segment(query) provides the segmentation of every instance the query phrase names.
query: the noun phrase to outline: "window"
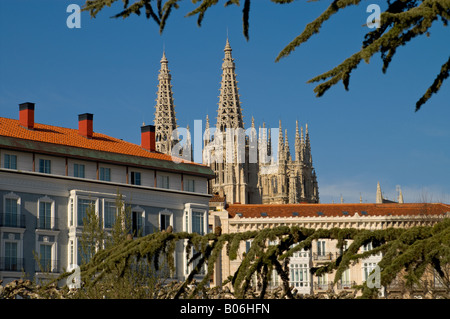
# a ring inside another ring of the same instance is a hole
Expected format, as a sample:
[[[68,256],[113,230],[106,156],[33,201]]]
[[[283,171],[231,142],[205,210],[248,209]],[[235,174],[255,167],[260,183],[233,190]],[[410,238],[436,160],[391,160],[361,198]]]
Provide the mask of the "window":
[[[377,264],[375,263],[364,263],[363,266],[363,277],[364,281],[368,281],[367,280],[370,274],[375,268]]]
[[[74,164],[74,177],[85,178],[85,165],[83,164]]]
[[[245,243],[246,247],[245,246],[245,251],[247,254],[250,249],[252,244],[252,241],[251,240],[247,240]]]
[[[318,281],[318,286],[317,288],[321,290],[325,290],[328,289],[327,277],[326,274],[324,274],[322,275],[317,277]]]
[[[17,156],[15,155],[5,154],[4,157],[4,168],[13,169],[17,169]]]
[[[39,262],[40,270],[46,272],[50,272],[51,270],[51,251],[52,246],[47,244],[41,244],[40,247]]]
[[[350,273],[350,269],[346,269],[342,274],[341,278],[341,282],[342,288],[351,288]]]
[[[170,227],[171,223],[171,215],[167,214],[160,214],[160,230],[166,230],[169,225]]]
[[[309,287],[309,269],[307,264],[301,264],[295,263],[289,265],[290,273],[290,284],[294,286],[295,287]]]
[[[53,203],[49,202],[40,201],[39,203],[38,222],[38,228],[43,229],[51,229],[51,210],[52,204]]]
[[[131,232],[132,230],[133,237],[139,237],[143,235],[143,212],[137,211],[132,211],[132,219]]]
[[[5,242],[5,254],[4,269],[7,271],[19,271],[17,253],[17,243],[15,242]]]
[[[188,232],[196,233],[200,235],[205,235],[207,225],[205,221],[205,211],[197,211],[185,210],[184,215],[185,228],[184,230]],[[187,275],[191,270],[197,266],[201,256],[193,260],[191,264],[187,262],[198,252],[194,247],[187,256],[186,254],[184,259],[185,265],[185,271]],[[198,273],[205,274],[206,272],[206,265],[203,265]]]
[[[365,252],[369,251],[373,249],[372,242],[370,242],[364,245],[363,246],[362,248],[364,252]]]
[[[131,184],[136,185],[141,185],[141,173],[139,172],[131,172]]]
[[[195,180],[191,179],[186,179],[185,184],[184,182],[185,191],[191,192],[195,192]]]
[[[69,258],[69,265],[75,264],[74,263],[74,241],[72,240],[70,240],[70,250],[69,255],[70,253]]]
[[[107,228],[112,228],[115,222],[116,216],[116,207],[114,202],[105,201],[104,204],[104,227]]]
[[[278,178],[274,177],[272,179],[272,185],[273,193],[277,193],[277,179]]]
[[[89,262],[91,258],[92,254],[91,252],[93,248],[95,251],[95,249],[92,244],[88,243],[83,244],[82,240],[79,237],[77,240],[78,251],[77,249],[77,264],[85,264]]]
[[[319,240],[317,243],[317,255],[320,256],[325,256],[326,253],[325,248],[325,240]]]
[[[302,258],[307,257],[305,258],[309,257],[309,251],[307,251],[303,248],[299,251],[297,251],[293,253],[292,257],[295,258]],[[290,247],[292,248],[298,245],[299,244],[295,244]]]
[[[279,240],[277,239],[273,240],[268,240],[268,246],[277,246],[279,244]]]
[[[204,213],[200,212],[192,212],[192,231],[193,233],[197,233],[201,235],[204,235]]]
[[[105,181],[111,181],[111,170],[110,168],[100,167],[99,178],[100,180]]]
[[[268,287],[275,288],[279,287],[280,283],[279,282],[280,275],[279,277],[277,270],[275,269],[272,270],[271,279]],[[257,286],[257,281],[256,284]]]
[[[74,203],[73,198],[70,199],[69,216],[69,226],[73,226],[74,222]]]
[[[158,187],[169,189],[169,176],[162,175],[158,175],[158,184],[157,182]]]
[[[4,226],[11,227],[16,227],[18,226],[19,214],[19,210],[18,199],[14,198],[5,198],[5,209],[4,222]]]
[[[90,209],[95,208],[95,202],[94,200],[84,199],[79,198],[78,201],[77,214],[78,226],[83,226],[83,219],[87,217],[87,210]]]
[[[349,248],[349,241],[348,240],[344,240],[344,244],[343,245],[342,250],[345,251]]]
[[[51,172],[51,160],[45,159],[40,159],[39,162],[39,172],[41,173],[45,173],[50,174]]]

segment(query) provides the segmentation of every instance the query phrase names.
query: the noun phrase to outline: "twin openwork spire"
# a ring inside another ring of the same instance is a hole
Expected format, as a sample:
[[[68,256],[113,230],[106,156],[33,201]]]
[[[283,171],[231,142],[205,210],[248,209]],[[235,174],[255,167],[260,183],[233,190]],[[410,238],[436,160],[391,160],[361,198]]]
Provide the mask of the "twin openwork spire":
[[[272,143],[277,141],[272,135],[271,129],[267,129],[264,122],[262,130],[257,131],[258,137],[245,139],[245,163],[240,162],[234,157],[232,162],[227,161],[226,154],[230,154],[229,147],[236,147],[235,142],[221,144],[223,148],[221,153],[225,157],[220,161],[214,160],[207,163],[215,173],[216,177],[209,182],[209,193],[225,196],[228,203],[257,204],[275,204],[307,202],[312,203],[319,203],[319,197],[316,173],[313,167],[310,140],[307,123],[305,127],[305,134],[296,121],[295,146],[292,154],[289,146],[287,129],[283,132],[280,120],[278,130],[278,146],[276,154],[272,154],[272,150],[276,149]],[[235,62],[232,56],[232,49],[228,37],[225,44],[217,115],[216,130],[225,133],[227,129],[245,129],[243,119],[240,97],[238,91]],[[174,145],[171,138],[172,133],[177,127],[174,109],[172,88],[167,58],[163,53],[159,75],[158,94],[155,115],[156,137],[156,147],[158,151],[168,154]],[[250,140],[255,141],[258,152],[256,163],[249,161],[252,157],[249,152],[256,147]],[[206,115],[206,132],[211,130],[208,115]],[[255,129],[255,123],[252,116],[251,127]],[[211,140],[208,140],[204,142],[204,149]],[[207,158],[217,159],[213,155]]]

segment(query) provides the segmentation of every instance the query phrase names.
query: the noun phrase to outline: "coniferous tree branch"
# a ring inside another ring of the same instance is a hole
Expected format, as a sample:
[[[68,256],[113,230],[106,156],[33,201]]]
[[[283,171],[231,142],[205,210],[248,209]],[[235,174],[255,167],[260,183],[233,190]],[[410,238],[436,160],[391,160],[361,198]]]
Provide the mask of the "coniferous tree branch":
[[[432,94],[434,94],[438,92],[442,85],[443,81],[449,77],[450,69],[450,56],[449,59],[442,65],[441,70],[432,84],[427,90],[423,96],[417,101],[416,106],[416,112],[419,110],[424,103],[431,98]]]
[[[434,21],[440,19],[446,27],[450,18],[450,0],[387,0],[388,7],[381,15],[380,27],[367,33],[363,41],[361,50],[345,60],[340,64],[329,71],[310,79],[307,83],[326,81],[314,87],[314,91],[319,98],[330,88],[342,80],[345,89],[348,90],[351,72],[356,68],[363,59],[367,64],[373,55],[380,52],[383,63],[382,71],[385,73],[399,47],[405,45],[415,37],[425,34],[429,35],[428,31]],[[162,4],[163,0],[137,0],[131,4],[129,0],[122,0],[124,10],[113,16],[126,18],[132,14],[140,15],[143,7],[146,11],[146,17],[155,21],[159,26],[160,33],[162,33],[173,8],[178,9],[180,0],[167,0]],[[323,25],[327,21],[335,14],[350,6],[360,4],[361,0],[334,0],[322,14],[306,26],[302,33],[293,39],[278,55],[275,60],[277,62],[289,55],[302,44],[309,40],[313,35],[318,33]],[[444,80],[448,78],[448,63],[445,63],[433,83],[416,104],[416,112],[420,109],[422,105],[428,101],[432,95],[439,91]],[[197,25],[201,25],[207,10],[213,6],[218,4],[220,0],[191,0],[197,7],[186,15],[188,17],[197,15]],[[87,0],[82,10],[90,12],[91,17],[95,17],[105,6],[110,6],[118,0]],[[243,33],[245,38],[249,40],[249,24],[251,0],[245,0],[243,8]],[[226,0],[225,6],[240,5],[240,0]],[[270,0],[277,4],[289,4],[295,0]],[[156,1],[156,8],[151,7]]]
[[[301,249],[310,250],[313,241],[319,239],[330,239],[338,241],[336,247],[342,251],[341,257],[327,263],[323,266],[312,270],[316,276],[326,272],[335,272],[335,283],[339,280],[344,270],[348,268],[351,262],[360,260],[381,252],[384,254],[378,264],[381,269],[381,284],[387,285],[405,270],[407,283],[417,282],[428,268],[434,269],[444,278],[444,273],[442,269],[450,264],[450,219],[447,218],[433,226],[418,226],[410,228],[390,228],[376,231],[337,228],[316,230],[303,228],[282,226],[255,231],[228,234],[212,233],[203,236],[184,232],[177,233],[159,232],[143,237],[122,241],[111,247],[107,246],[97,252],[88,264],[81,266],[82,278],[86,289],[104,281],[112,273],[117,274],[119,279],[129,273],[129,267],[143,258],[150,264],[162,258],[170,261],[175,251],[176,243],[187,241],[186,253],[190,252],[190,247],[195,247],[197,254],[189,260],[189,264],[198,257],[197,263],[176,294],[176,298],[183,296],[185,289],[204,265],[208,265],[206,275],[197,287],[191,293],[190,298],[202,289],[213,272],[215,263],[227,244],[231,261],[237,259],[240,244],[248,240],[253,240],[249,250],[244,256],[238,269],[231,280],[236,296],[243,298],[250,287],[251,280],[255,275],[262,280],[263,293],[259,296],[263,298],[274,268],[280,276],[286,297],[291,298],[289,283],[289,257]],[[376,297],[375,291],[362,284],[363,297]],[[359,254],[360,248],[371,242],[374,249]],[[346,251],[342,250],[347,239],[353,241]],[[268,240],[279,242],[275,245],[268,246]],[[65,272],[59,279],[69,275]],[[173,262],[169,267],[174,270]],[[156,268],[160,263],[155,263]]]

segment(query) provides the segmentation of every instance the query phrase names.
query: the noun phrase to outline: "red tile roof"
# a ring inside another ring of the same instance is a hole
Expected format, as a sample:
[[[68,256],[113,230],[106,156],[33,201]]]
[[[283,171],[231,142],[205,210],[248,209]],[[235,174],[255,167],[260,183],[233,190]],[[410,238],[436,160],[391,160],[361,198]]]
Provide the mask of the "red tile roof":
[[[141,146],[102,134],[94,132],[91,139],[82,136],[78,133],[78,129],[73,129],[36,123],[34,125],[34,129],[27,129],[21,126],[17,120],[0,117],[0,135],[10,137],[40,142],[50,143],[87,149],[135,156],[162,160],[171,161],[174,159],[170,156],[159,152],[151,152],[142,148]],[[197,163],[179,159],[183,162],[198,165],[202,165]]]
[[[270,204],[266,205],[240,204],[230,204],[227,210],[232,218],[239,214],[239,218],[259,218],[282,217],[320,217],[353,216],[356,212],[361,216],[386,216],[390,215],[394,216],[417,215],[441,215],[450,212],[450,205],[439,203],[413,203],[397,204],[386,203],[384,204]]]

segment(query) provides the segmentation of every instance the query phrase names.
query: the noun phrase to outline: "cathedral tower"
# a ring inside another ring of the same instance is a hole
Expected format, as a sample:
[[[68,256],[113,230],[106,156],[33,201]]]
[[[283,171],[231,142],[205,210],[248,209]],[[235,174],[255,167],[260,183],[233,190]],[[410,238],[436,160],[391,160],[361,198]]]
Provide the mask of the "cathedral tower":
[[[219,103],[216,128],[225,133],[226,128],[231,128],[235,129],[244,127],[243,119],[239,97],[236,77],[234,60],[232,57],[232,50],[228,39],[227,37],[226,45],[224,50],[225,54],[222,65],[222,76],[219,100]]]
[[[245,204],[260,200],[259,191],[257,187],[258,179],[258,166],[257,159],[255,163],[249,163],[249,139],[245,138],[240,141],[238,134],[244,134],[244,125],[241,106],[238,91],[234,60],[232,57],[232,50],[228,38],[224,50],[224,57],[222,65],[222,74],[218,107],[217,116],[216,132],[222,132],[222,141],[219,147],[223,147],[223,151],[221,155],[213,156],[214,162],[210,163],[211,167],[216,172],[216,179],[210,182],[211,192],[226,196],[228,202],[234,203],[237,202]],[[254,143],[252,150],[257,151],[256,133],[253,139]],[[217,159],[218,156],[223,156],[222,160]],[[254,122],[252,127],[254,130]]]
[[[171,75],[168,66],[168,62],[164,51],[161,61],[161,68],[158,77],[158,89],[155,110],[155,117],[154,122],[155,128],[156,150],[163,153],[170,154],[173,147],[177,141],[172,139],[172,133],[177,127],[173,99],[173,95],[171,81]]]
[[[278,128],[266,128],[266,123],[256,132],[254,119],[252,116],[251,127],[245,130],[236,75],[236,68],[232,53],[232,49],[227,37],[224,51],[216,127],[210,127],[210,122],[207,114],[206,121],[203,160],[204,165],[209,165],[215,173],[215,178],[209,182],[209,193],[227,197],[226,201],[230,203],[255,204],[281,204],[307,202],[312,203],[319,203],[319,197],[317,179],[313,165],[310,139],[308,125],[305,126],[305,135],[302,127],[296,122],[295,138],[292,151],[288,140],[288,130],[283,132],[280,119]],[[177,128],[172,91],[171,78],[166,57],[164,53],[161,62],[161,67],[158,78],[159,82],[155,109],[156,143],[157,151],[169,154],[177,141],[172,139],[172,133]]]

